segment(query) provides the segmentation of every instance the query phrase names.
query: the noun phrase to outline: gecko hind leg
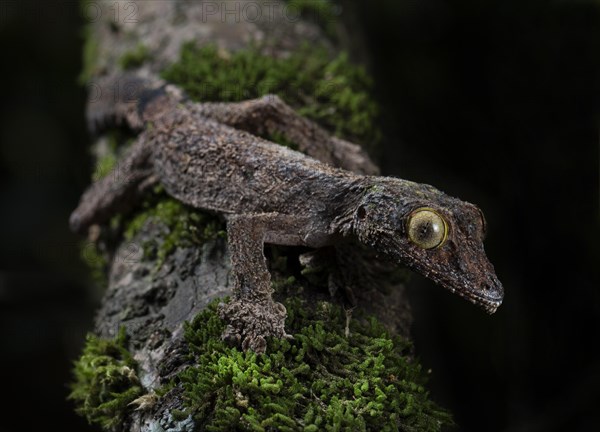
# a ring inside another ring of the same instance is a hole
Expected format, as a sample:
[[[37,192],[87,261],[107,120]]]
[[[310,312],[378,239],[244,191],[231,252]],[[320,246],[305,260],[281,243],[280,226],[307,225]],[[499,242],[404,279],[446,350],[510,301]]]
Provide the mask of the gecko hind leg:
[[[297,145],[300,151],[322,162],[327,163],[333,166],[364,174],[378,174],[378,168],[360,146],[330,135],[327,131],[312,121],[300,115],[276,95],[270,94],[259,98],[236,103],[208,103],[194,104],[193,109],[203,116],[208,117],[228,125],[251,133],[259,136],[278,135]]]
[[[265,214],[235,215],[227,218],[228,241],[231,255],[232,271],[234,279],[234,295],[229,303],[220,305],[220,316],[229,323],[222,338],[236,344],[240,343],[244,350],[250,349],[258,353],[265,353],[267,336],[282,337],[290,337],[285,331],[286,308],[280,303],[275,302],[272,298],[271,278],[263,251],[265,241],[274,244],[300,245],[304,243],[303,236],[306,226],[301,219],[292,216],[267,213]]]

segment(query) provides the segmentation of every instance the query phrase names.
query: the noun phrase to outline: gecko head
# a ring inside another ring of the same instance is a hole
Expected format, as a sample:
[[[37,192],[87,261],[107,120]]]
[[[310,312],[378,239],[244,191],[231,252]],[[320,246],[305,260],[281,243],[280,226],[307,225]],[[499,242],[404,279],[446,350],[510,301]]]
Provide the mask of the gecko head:
[[[449,196],[431,186],[398,179],[378,177],[376,183],[367,189],[355,211],[353,218],[353,230],[358,239],[389,259],[405,265],[442,286],[476,304],[493,314],[503,300],[503,288],[495,274],[494,268],[487,258],[483,247],[486,225],[482,211],[474,205]]]

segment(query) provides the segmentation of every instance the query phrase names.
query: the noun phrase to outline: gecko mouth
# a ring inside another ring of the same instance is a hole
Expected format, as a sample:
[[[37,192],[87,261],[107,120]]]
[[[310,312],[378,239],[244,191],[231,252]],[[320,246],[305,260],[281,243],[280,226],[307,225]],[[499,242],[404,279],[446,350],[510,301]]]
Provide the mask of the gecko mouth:
[[[453,293],[465,299],[483,309],[489,314],[495,313],[502,303],[505,290],[493,271],[489,271],[483,267],[481,270],[470,275],[467,275],[454,272],[439,273],[432,275],[432,279],[442,286],[448,289]]]
[[[464,288],[458,289],[453,288],[455,287],[449,287],[450,291],[455,294],[459,295],[459,296],[484,309],[487,313],[491,314],[495,313],[502,303],[503,297],[500,289],[500,295],[487,294],[483,294],[479,291],[464,290]]]
[[[470,292],[457,292],[457,294],[476,305],[484,309],[487,313],[492,314],[496,312],[499,307],[502,303],[502,298],[493,299],[486,297]]]
[[[417,265],[413,266],[407,265],[412,269],[433,281],[438,285],[465,299],[484,310],[489,314],[494,314],[501,305],[503,301],[504,292],[502,284],[497,278],[494,272],[487,269],[483,264],[475,271],[470,273],[454,271],[451,269],[429,268]]]

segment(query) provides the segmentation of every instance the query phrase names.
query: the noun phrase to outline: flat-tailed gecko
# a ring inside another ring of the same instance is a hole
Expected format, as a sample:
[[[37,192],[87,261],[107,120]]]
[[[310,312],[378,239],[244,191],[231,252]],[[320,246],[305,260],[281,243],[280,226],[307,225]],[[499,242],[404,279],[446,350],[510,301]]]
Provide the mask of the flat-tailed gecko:
[[[158,79],[121,75],[103,79],[88,104],[88,120],[95,129],[107,123],[125,124],[140,134],[117,165],[118,172],[97,181],[84,193],[70,220],[72,230],[83,232],[92,225],[106,223],[115,213],[127,211],[148,187],[160,183],[169,195],[194,208],[215,212],[225,216],[234,280],[234,295],[230,302],[222,306],[221,313],[228,323],[224,337],[241,342],[243,348],[264,353],[266,336],[285,337],[285,307],[273,300],[269,273],[263,251],[264,243],[317,248],[357,241],[386,258],[410,268],[492,313],[501,305],[504,291],[484,251],[485,220],[480,209],[474,205],[449,196],[431,186],[397,178],[377,176],[377,169],[360,147],[332,136],[314,123],[300,116],[275,95],[238,103],[195,103],[188,101],[180,90]],[[277,134],[296,144],[301,151],[295,151],[262,138]]]

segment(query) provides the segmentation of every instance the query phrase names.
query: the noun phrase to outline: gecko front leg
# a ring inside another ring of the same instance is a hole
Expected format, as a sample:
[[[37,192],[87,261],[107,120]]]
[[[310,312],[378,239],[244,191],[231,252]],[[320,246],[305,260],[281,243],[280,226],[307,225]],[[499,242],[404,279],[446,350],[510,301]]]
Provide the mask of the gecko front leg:
[[[105,223],[115,214],[126,211],[134,205],[149,187],[153,186],[157,181],[152,170],[151,149],[145,133],[142,133],[127,151],[122,160],[109,174],[92,184],[82,196],[78,206],[70,216],[70,227],[75,232],[84,232],[90,225]]]
[[[222,338],[235,343],[241,343],[243,350],[249,349],[262,354],[266,348],[266,336],[287,337],[284,326],[286,314],[285,306],[272,300],[271,278],[263,251],[265,242],[273,244],[304,245],[308,226],[302,218],[272,213],[265,214],[236,215],[228,217],[227,222],[228,243],[231,255],[232,270],[234,281],[234,295],[228,304],[221,305],[220,314],[229,323]]]

